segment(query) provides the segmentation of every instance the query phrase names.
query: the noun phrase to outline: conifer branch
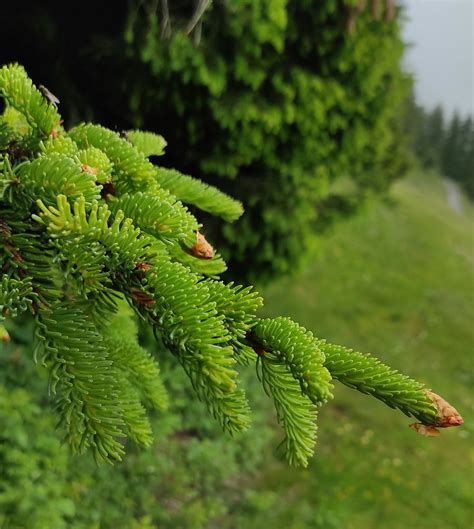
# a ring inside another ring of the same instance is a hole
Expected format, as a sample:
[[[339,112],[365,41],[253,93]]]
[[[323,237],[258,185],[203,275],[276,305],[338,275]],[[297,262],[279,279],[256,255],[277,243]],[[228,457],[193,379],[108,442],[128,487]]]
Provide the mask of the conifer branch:
[[[166,140],[161,136],[155,133],[136,130],[131,130],[126,132],[126,137],[145,157],[156,156],[160,156],[164,154],[164,150],[167,144]]]
[[[68,132],[62,129],[54,100],[37,90],[21,66],[13,65],[0,68],[0,94],[8,104],[0,118],[0,320],[27,313],[36,322],[36,358],[48,369],[60,425],[71,448],[78,453],[90,448],[97,460],[117,461],[122,458],[126,436],[145,446],[153,442],[147,407],[164,409],[168,402],[156,359],[140,346],[135,319],[138,314],[182,366],[196,392],[223,427],[231,433],[245,430],[250,424],[250,408],[241,387],[237,364],[255,363],[265,391],[273,399],[278,418],[286,434],[286,452],[289,463],[306,465],[313,452],[316,435],[316,407],[331,399],[333,378],[422,421],[414,429],[432,435],[434,427],[462,425],[460,414],[439,396],[373,358],[321,340],[289,318],[258,319],[257,312],[263,301],[251,287],[223,283],[217,278],[227,265],[199,230],[203,227],[182,202],[232,222],[242,214],[242,205],[211,186],[173,170],[156,166],[146,157],[161,155],[166,142],[159,136],[134,130],[122,136],[99,125],[82,124]],[[0,326],[0,339],[9,340],[5,328]]]
[[[410,417],[415,417],[425,424],[436,424],[436,409],[422,384],[385,365],[379,360],[367,354],[363,354],[344,347],[327,343],[323,340],[319,340],[318,344],[325,355],[325,365],[333,377],[347,386],[377,398],[392,408],[397,408]]]
[[[277,413],[278,421],[282,424],[285,434],[286,456],[290,465],[300,465],[306,468],[309,458],[313,456],[317,429],[316,423],[317,413],[316,406],[301,392],[298,381],[294,378],[288,367],[273,352],[264,355],[260,361],[261,378],[265,391],[273,399]]]
[[[60,121],[60,117],[55,106],[46,99],[40,91],[35,87],[22,66],[15,64],[16,65],[4,66],[0,69],[0,93],[9,105],[10,105],[22,114],[31,127],[39,130],[41,134],[48,136],[53,132],[54,128],[59,126]]]
[[[214,215],[222,217],[224,220],[231,221],[235,220],[241,216],[243,212],[243,207],[241,203],[231,198],[216,188],[190,176],[183,174],[176,170],[158,167],[155,174],[157,183],[182,201],[182,202],[191,204]]]

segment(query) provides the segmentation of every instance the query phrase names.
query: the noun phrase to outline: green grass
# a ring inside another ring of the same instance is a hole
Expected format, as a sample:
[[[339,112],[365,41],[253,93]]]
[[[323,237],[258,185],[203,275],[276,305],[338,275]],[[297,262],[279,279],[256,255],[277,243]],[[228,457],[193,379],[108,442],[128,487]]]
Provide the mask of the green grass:
[[[463,214],[458,214],[448,208],[443,184],[434,174],[409,178],[397,184],[386,202],[375,206],[339,227],[327,240],[319,259],[303,274],[296,278],[283,280],[265,291],[267,315],[289,315],[312,330],[317,336],[367,352],[372,352],[391,365],[422,381],[457,407],[466,420],[465,426],[442,431],[439,438],[424,438],[407,427],[411,420],[377,401],[338,385],[334,400],[321,411],[319,419],[320,431],[316,457],[308,470],[290,470],[282,463],[271,463],[260,485],[271,505],[252,525],[291,529],[327,528],[362,529],[372,528],[463,529],[473,526],[472,489],[474,416],[470,394],[472,387],[472,351],[474,343],[473,207],[465,201]]]

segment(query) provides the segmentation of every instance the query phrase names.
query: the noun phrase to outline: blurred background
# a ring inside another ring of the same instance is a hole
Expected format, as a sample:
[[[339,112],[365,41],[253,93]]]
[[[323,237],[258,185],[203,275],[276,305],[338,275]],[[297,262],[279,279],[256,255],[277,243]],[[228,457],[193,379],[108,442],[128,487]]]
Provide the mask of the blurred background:
[[[195,397],[180,370],[144,331],[142,341],[158,354],[171,397],[170,410],[154,417],[155,444],[148,450],[130,448],[123,465],[97,467],[87,456],[73,457],[60,442],[47,396],[47,381],[32,359],[33,339],[29,327],[11,328],[12,342],[0,346],[0,528],[31,529],[251,529],[265,526],[273,529],[466,528],[474,526],[472,363],[474,307],[474,245],[473,2],[469,0],[213,0],[135,0],[62,2],[26,0],[1,4],[0,63],[21,62],[36,84],[46,85],[58,98],[66,126],[93,119],[118,131],[138,127],[163,134],[169,145],[161,162],[214,184],[242,201],[247,213],[234,224],[224,225],[205,217],[206,234],[230,264],[227,279],[256,283],[266,298],[264,314],[292,316],[319,336],[374,354],[444,395],[465,417],[465,425],[438,438],[422,438],[408,428],[409,419],[341,386],[334,401],[321,410],[317,455],[307,470],[289,468],[277,446],[281,436],[269,402],[248,376],[248,392],[256,411],[252,430],[233,439],[222,433]]]

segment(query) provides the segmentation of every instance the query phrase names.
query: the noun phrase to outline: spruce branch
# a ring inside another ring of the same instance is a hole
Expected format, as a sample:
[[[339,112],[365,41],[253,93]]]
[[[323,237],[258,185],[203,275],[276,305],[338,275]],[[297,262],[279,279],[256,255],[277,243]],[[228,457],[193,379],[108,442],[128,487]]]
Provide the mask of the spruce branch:
[[[294,377],[285,363],[277,356],[272,353],[268,353],[260,358],[260,376],[266,393],[273,399],[277,413],[278,420],[282,425],[285,433],[286,457],[291,465],[307,466],[309,458],[313,456],[317,429],[316,423],[317,413],[317,408],[301,391],[299,383]]]
[[[132,384],[141,396],[145,403],[159,410],[165,410],[168,406],[168,395],[161,379],[158,363],[147,350],[140,346],[138,339],[138,330],[133,313],[123,301],[119,310],[114,316],[104,331],[104,341],[115,364],[126,376],[130,384]]]
[[[182,201],[182,202],[191,204],[202,210],[223,218],[224,220],[231,221],[235,220],[241,216],[243,212],[243,207],[241,203],[222,192],[216,188],[190,176],[183,174],[176,170],[158,167],[155,174],[156,180],[160,186],[166,189]]]
[[[257,313],[263,302],[254,289],[220,281],[217,277],[227,266],[201,232],[202,225],[183,203],[231,221],[242,214],[241,204],[211,186],[173,170],[156,166],[147,157],[163,154],[164,140],[154,133],[132,131],[122,136],[99,125],[83,124],[67,132],[60,125],[60,117],[49,96],[36,89],[22,67],[15,65],[0,68],[0,96],[8,103],[0,119],[0,320],[28,314],[36,325],[36,358],[48,369],[60,425],[71,448],[78,453],[90,448],[97,460],[116,461],[122,459],[126,437],[146,446],[153,441],[147,408],[165,409],[167,398],[156,358],[140,346],[135,319],[138,314],[182,366],[199,398],[203,400],[224,429],[232,433],[244,430],[250,425],[250,410],[236,365],[254,363],[265,391],[273,399],[278,418],[286,434],[286,452],[289,463],[307,466],[316,438],[316,408],[332,397],[332,378],[421,420],[413,429],[432,436],[436,428],[462,425],[461,415],[442,398],[372,357],[321,340],[288,318],[259,319]],[[8,340],[9,334],[0,326],[0,340]]]
[[[0,322],[9,317],[15,317],[19,314],[28,310],[31,309],[36,297],[32,286],[31,278],[28,277],[18,280],[3,274],[0,287]]]
[[[146,157],[155,156],[160,156],[164,154],[164,150],[167,144],[166,140],[161,136],[155,133],[137,130],[128,130],[125,137]]]
[[[415,417],[425,424],[435,424],[437,414],[436,409],[426,390],[422,384],[385,365],[378,359],[370,355],[356,352],[342,346],[330,344],[323,340],[318,340],[319,348],[325,353],[325,365],[330,372],[332,377],[346,385],[363,393],[369,394],[382,401],[391,408],[397,408],[409,417]]]
[[[60,117],[55,105],[45,98],[41,91],[35,87],[22,66],[16,64],[8,66],[3,66],[0,70],[0,94],[5,100],[10,105],[22,114],[30,126],[36,129],[42,134],[46,136],[50,135],[56,127],[59,127]]]
[[[175,200],[171,195],[161,190],[155,190],[155,193],[139,192],[131,194],[125,193],[116,200],[110,202],[110,207],[113,212],[123,211],[126,216],[133,219],[136,226],[149,233],[165,241],[178,239],[191,248],[196,242],[196,232],[200,226],[198,222],[180,202]]]
[[[119,438],[123,437],[124,415],[119,398],[121,390],[117,376],[104,344],[96,328],[79,307],[69,305],[66,309],[58,305],[39,313],[37,320],[38,357],[47,366],[51,374],[50,390],[57,397],[56,406],[63,426],[66,431],[66,438],[73,450],[80,453],[90,446],[96,458],[107,460],[120,460],[123,454],[123,449]]]
[[[270,350],[272,354],[278,357],[287,365],[294,377],[299,383],[302,391],[316,405],[322,404],[332,397],[331,375],[324,365],[324,355],[312,334],[289,318],[279,317],[277,318],[260,320],[253,331],[255,336],[261,343],[265,350]]]
[[[28,198],[30,202],[40,195],[46,204],[55,204],[57,195],[65,195],[71,199],[83,197],[88,204],[100,198],[101,186],[97,184],[96,175],[86,169],[77,161],[64,154],[52,153],[23,164],[18,172],[18,179],[17,190]]]

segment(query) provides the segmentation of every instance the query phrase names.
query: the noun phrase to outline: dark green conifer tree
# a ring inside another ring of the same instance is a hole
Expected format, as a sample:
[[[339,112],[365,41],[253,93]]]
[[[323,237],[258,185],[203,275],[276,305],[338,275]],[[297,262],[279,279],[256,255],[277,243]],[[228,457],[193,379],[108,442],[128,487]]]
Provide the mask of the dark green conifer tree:
[[[248,214],[231,225],[216,222],[212,216],[205,217],[206,226],[231,267],[232,277],[260,283],[282,274],[294,272],[315,252],[319,234],[336,220],[355,212],[367,198],[384,191],[406,168],[405,139],[399,126],[401,103],[410,82],[400,66],[404,47],[400,35],[399,19],[394,1],[378,2],[376,8],[358,0],[241,0],[208,2],[152,0],[115,1],[113,10],[98,9],[96,1],[84,0],[73,8],[74,26],[63,32],[73,6],[62,3],[46,4],[27,0],[32,22],[23,30],[21,44],[16,39],[17,27],[23,24],[14,4],[6,3],[6,18],[11,22],[0,35],[0,47],[10,51],[10,59],[30,65],[35,76],[64,95],[64,114],[68,124],[93,117],[109,127],[144,128],[164,135],[169,143],[162,163],[210,183],[242,201]]]

